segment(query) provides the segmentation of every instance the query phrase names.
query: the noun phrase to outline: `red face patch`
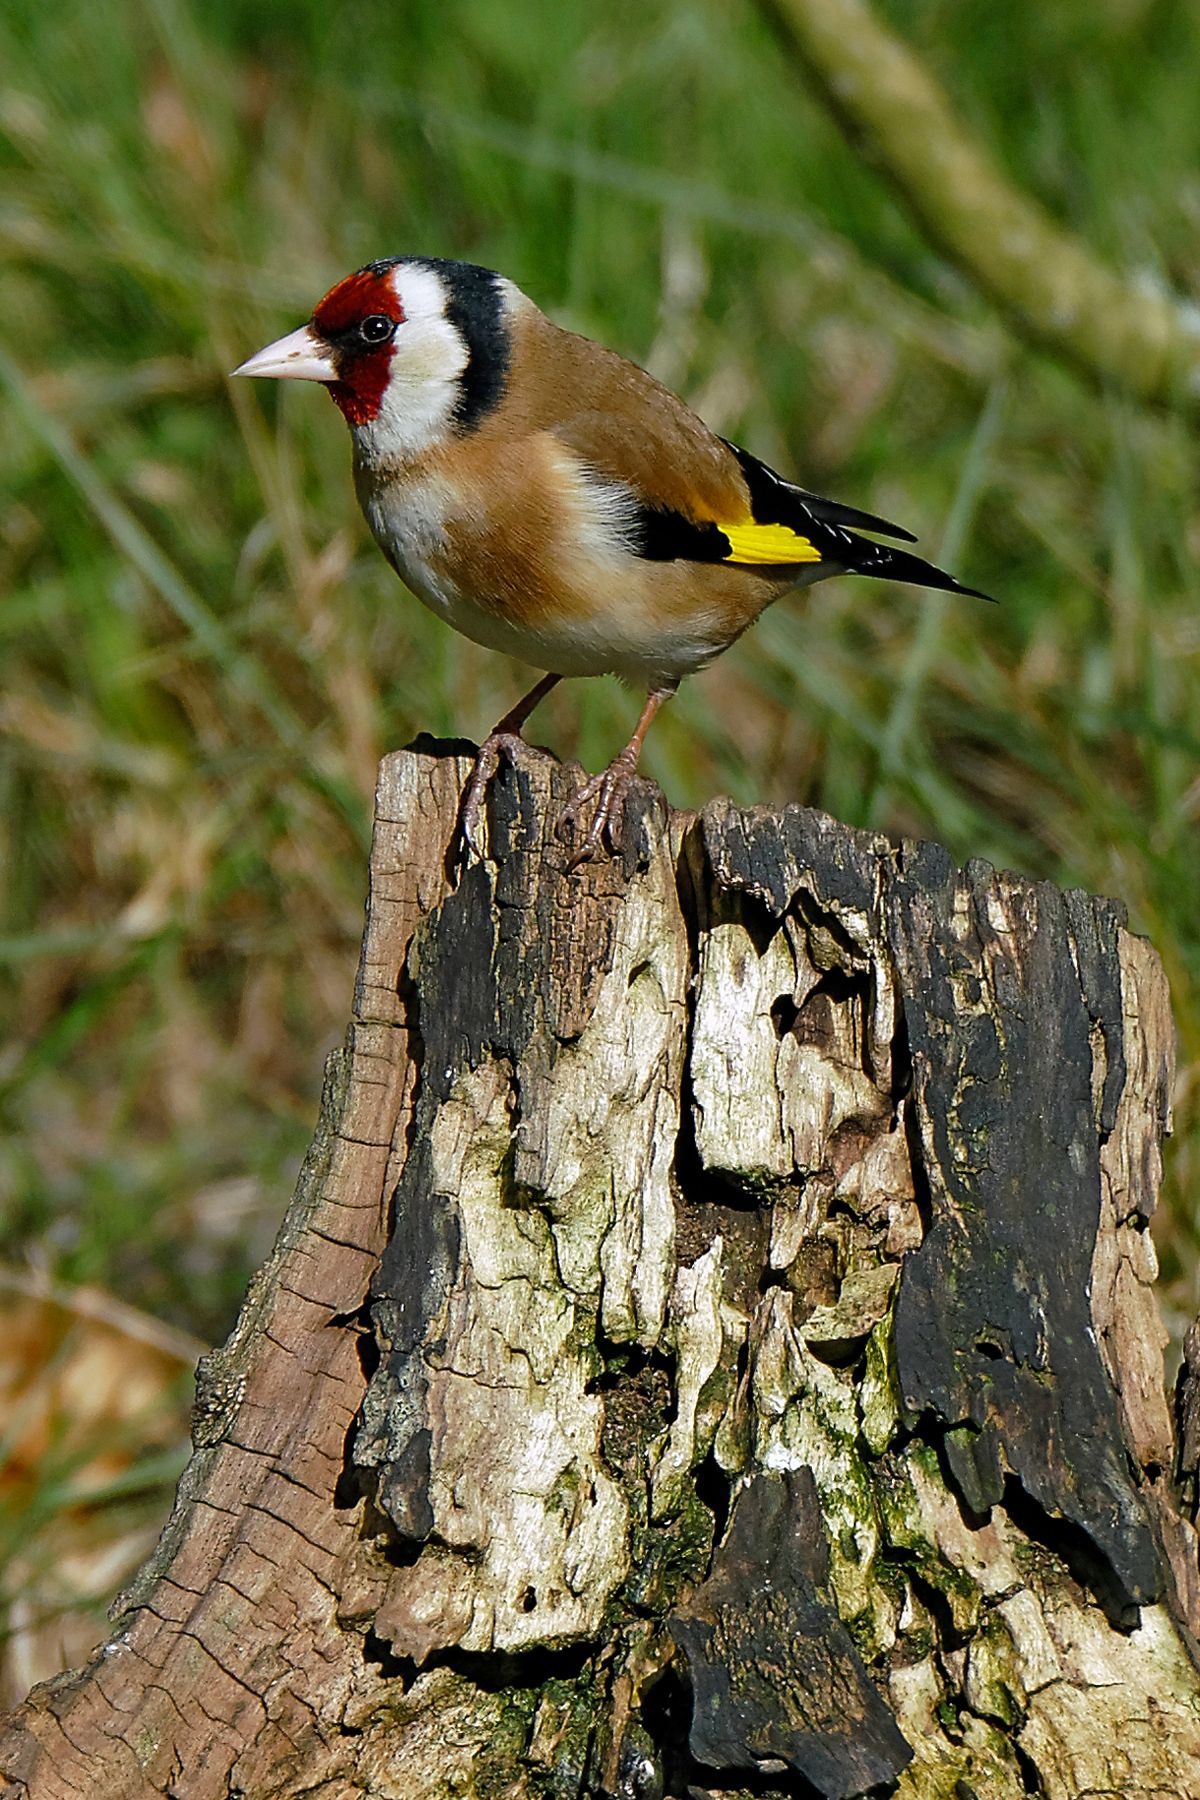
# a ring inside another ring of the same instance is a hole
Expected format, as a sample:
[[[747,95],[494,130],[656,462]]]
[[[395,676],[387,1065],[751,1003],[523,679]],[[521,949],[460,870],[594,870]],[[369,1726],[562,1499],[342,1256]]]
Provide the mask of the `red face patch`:
[[[350,425],[367,424],[377,417],[387,385],[393,348],[391,336],[375,344],[362,331],[365,322],[383,318],[398,326],[406,316],[386,270],[370,266],[347,277],[328,292],[315,309],[312,322],[317,333],[330,346],[339,378],[327,388]]]
[[[403,309],[393,290],[389,274],[373,266],[355,272],[334,286],[319,303],[314,312],[313,321],[322,336],[330,339],[352,328],[370,315],[383,315],[399,323],[404,317]]]

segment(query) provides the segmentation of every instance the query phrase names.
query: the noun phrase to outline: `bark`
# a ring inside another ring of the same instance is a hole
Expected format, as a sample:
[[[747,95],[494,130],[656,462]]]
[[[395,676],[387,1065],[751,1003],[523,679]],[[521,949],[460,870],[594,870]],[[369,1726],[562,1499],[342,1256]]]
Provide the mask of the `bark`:
[[[1113,904],[883,840],[803,809],[670,815],[654,789],[639,788],[618,859],[569,875],[552,826],[575,777],[532,750],[493,784],[488,857],[459,872],[450,857],[466,756],[429,742],[388,760],[381,771],[366,930],[348,1042],[331,1060],[320,1125],[273,1255],[253,1282],[232,1338],[200,1366],[193,1456],[156,1554],[120,1604],[115,1634],[86,1669],[35,1690],[0,1740],[3,1795],[24,1800],[271,1797],[896,1796],[961,1800],[1200,1794],[1197,1537],[1179,1508],[1149,1233],[1172,1063],[1169,1011],[1160,965]]]

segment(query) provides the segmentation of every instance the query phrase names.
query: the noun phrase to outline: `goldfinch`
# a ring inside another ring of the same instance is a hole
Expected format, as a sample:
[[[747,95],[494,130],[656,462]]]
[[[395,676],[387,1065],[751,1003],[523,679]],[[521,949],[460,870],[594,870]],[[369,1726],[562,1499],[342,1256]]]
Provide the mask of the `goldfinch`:
[[[648,695],[632,738],[607,769],[584,785],[563,816],[564,828],[597,801],[572,865],[613,841],[650,721],[681,680],[726,650],[772,601],[791,589],[847,571],[984,597],[915,555],[860,535],[863,530],[913,542],[912,534],[879,518],[800,488],[710,430],[686,404],[641,368],[605,347],[553,324],[511,280],[472,263],[401,256],[371,263],[342,280],[321,299],[308,323],[249,357],[233,374],[323,382],[351,430],[357,498],[378,545],[408,588],[438,616],[471,638],[547,672],[485,739],[463,802],[463,833],[472,842],[486,785],[536,705],[562,677],[615,673]]]

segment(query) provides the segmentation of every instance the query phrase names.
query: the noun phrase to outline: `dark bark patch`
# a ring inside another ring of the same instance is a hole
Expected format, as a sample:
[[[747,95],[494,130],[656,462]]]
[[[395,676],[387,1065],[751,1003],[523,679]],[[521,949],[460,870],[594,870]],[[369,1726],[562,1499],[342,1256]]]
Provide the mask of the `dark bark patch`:
[[[889,892],[890,931],[900,974],[915,1072],[915,1106],[931,1181],[929,1231],[905,1262],[895,1316],[897,1361],[903,1401],[911,1419],[930,1408],[948,1427],[944,1450],[962,1499],[978,1514],[1002,1500],[1008,1470],[1049,1517],[1060,1516],[1090,1535],[1128,1603],[1152,1602],[1162,1590],[1152,1533],[1123,1448],[1117,1402],[1101,1359],[1089,1308],[1089,1274],[1099,1226],[1100,1174],[1096,1113],[1112,1121],[1124,1079],[1116,912],[1112,907],[971,865],[957,876],[941,851],[924,845],[910,852]],[[1109,1045],[1099,1082],[1093,1055],[1096,1041]]]
[[[736,809],[725,799],[709,804],[702,816],[705,849],[718,884],[757,895],[778,918],[790,910],[802,891],[836,915],[838,910],[871,915],[877,903],[881,865],[890,853],[886,841],[868,832],[853,830],[818,810],[793,806],[778,815],[764,808]]]
[[[377,1501],[403,1539],[424,1541],[433,1527],[433,1515],[428,1491],[430,1476],[430,1433],[426,1421],[426,1355],[435,1352],[442,1339],[438,1318],[458,1277],[461,1249],[461,1231],[456,1204],[449,1196],[433,1193],[427,1143],[421,1140],[409,1157],[393,1198],[394,1226],[373,1287],[373,1317],[382,1352],[380,1365],[369,1383],[353,1455],[359,1471],[377,1470]]]
[[[828,1549],[812,1474],[806,1469],[777,1475],[758,1474],[737,1497],[728,1534],[716,1554],[711,1575],[670,1619],[670,1632],[687,1662],[692,1695],[689,1747],[692,1758],[706,1769],[767,1774],[793,1770],[829,1800],[843,1800],[897,1777],[912,1757],[911,1751],[873,1685],[827,1591]]]

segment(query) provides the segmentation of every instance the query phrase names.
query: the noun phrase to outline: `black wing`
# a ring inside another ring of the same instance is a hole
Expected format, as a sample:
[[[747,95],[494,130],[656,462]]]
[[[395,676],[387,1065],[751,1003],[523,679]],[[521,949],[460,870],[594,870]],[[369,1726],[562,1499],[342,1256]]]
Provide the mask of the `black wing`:
[[[748,488],[755,521],[765,524],[782,524],[802,532],[810,520],[874,531],[909,542],[916,542],[914,534],[894,524],[856,508],[826,499],[785,480],[764,463],[738,446],[724,440],[736,456]]]

